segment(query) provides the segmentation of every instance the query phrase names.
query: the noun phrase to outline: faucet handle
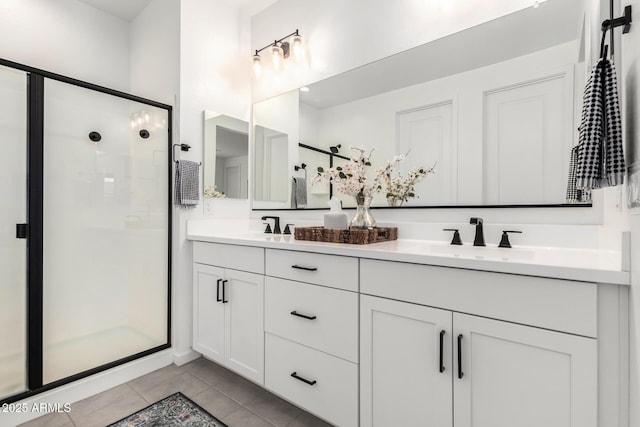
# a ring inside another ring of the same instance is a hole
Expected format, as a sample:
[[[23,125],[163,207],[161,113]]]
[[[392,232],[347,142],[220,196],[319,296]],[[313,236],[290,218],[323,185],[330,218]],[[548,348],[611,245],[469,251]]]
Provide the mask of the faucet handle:
[[[286,224],[285,228],[283,232],[283,234],[288,235],[292,234],[291,233],[290,226],[296,225],[294,224]]]
[[[516,233],[520,234],[523,232],[521,231],[507,230],[503,230],[503,232],[500,243],[499,243],[498,247],[503,248],[510,248],[512,247],[509,240],[508,233]]]
[[[267,234],[271,234],[272,232],[272,231],[271,227],[269,223],[262,223],[266,225],[266,227],[264,233]]]
[[[454,231],[453,238],[450,244],[453,245],[461,245],[463,244],[458,229],[452,229],[446,228],[448,229],[443,229],[443,231]]]
[[[471,217],[470,220],[470,224],[483,224],[483,219],[479,217]]]

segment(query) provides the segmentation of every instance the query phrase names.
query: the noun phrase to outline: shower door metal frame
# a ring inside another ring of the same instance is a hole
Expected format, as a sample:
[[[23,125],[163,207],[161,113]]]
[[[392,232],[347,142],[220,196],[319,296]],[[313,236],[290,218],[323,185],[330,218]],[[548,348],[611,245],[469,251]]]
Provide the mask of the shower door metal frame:
[[[27,390],[0,400],[0,404],[15,402],[152,354],[171,347],[171,308],[172,238],[172,158],[171,160],[173,110],[172,106],[119,91],[0,58],[0,65],[26,72],[27,76],[27,216],[27,341],[26,355],[27,371]],[[167,334],[166,343],[152,348],[96,367],[50,383],[43,386],[43,254],[44,146],[44,78],[61,82],[166,110],[168,131],[167,160],[167,223],[168,229],[167,244]]]

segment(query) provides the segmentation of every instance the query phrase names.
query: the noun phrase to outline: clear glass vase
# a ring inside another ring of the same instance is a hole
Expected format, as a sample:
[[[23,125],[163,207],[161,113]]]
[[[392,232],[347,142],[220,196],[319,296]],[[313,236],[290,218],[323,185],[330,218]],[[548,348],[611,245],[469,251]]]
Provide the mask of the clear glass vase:
[[[387,196],[387,198],[388,206],[393,207],[398,207],[402,206],[403,202],[404,202],[403,198],[394,196]]]
[[[357,207],[356,212],[353,218],[350,223],[350,228],[363,229],[373,228],[376,224],[375,220],[371,214],[370,209],[370,205],[372,200],[372,196],[365,196],[361,194],[355,195],[355,198]]]

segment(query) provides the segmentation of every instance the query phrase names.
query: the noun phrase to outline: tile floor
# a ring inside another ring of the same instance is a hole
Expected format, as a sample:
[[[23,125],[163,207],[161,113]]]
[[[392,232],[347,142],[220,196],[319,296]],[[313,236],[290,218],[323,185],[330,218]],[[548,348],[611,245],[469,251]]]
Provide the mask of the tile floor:
[[[203,358],[201,358],[180,367],[171,365],[73,404],[69,413],[53,413],[20,425],[24,427],[103,427],[137,411],[167,396],[179,391],[197,403],[213,415],[231,427],[325,427],[330,425],[224,368]]]

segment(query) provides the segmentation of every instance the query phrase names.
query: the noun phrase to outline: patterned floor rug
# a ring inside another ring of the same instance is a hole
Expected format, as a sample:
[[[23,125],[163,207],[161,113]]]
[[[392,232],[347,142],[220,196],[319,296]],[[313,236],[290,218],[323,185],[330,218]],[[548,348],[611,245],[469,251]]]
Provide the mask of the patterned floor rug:
[[[149,427],[187,427],[227,427],[225,424],[210,414],[197,404],[179,392],[177,392],[115,423],[109,425],[108,427],[136,427],[140,426]]]

